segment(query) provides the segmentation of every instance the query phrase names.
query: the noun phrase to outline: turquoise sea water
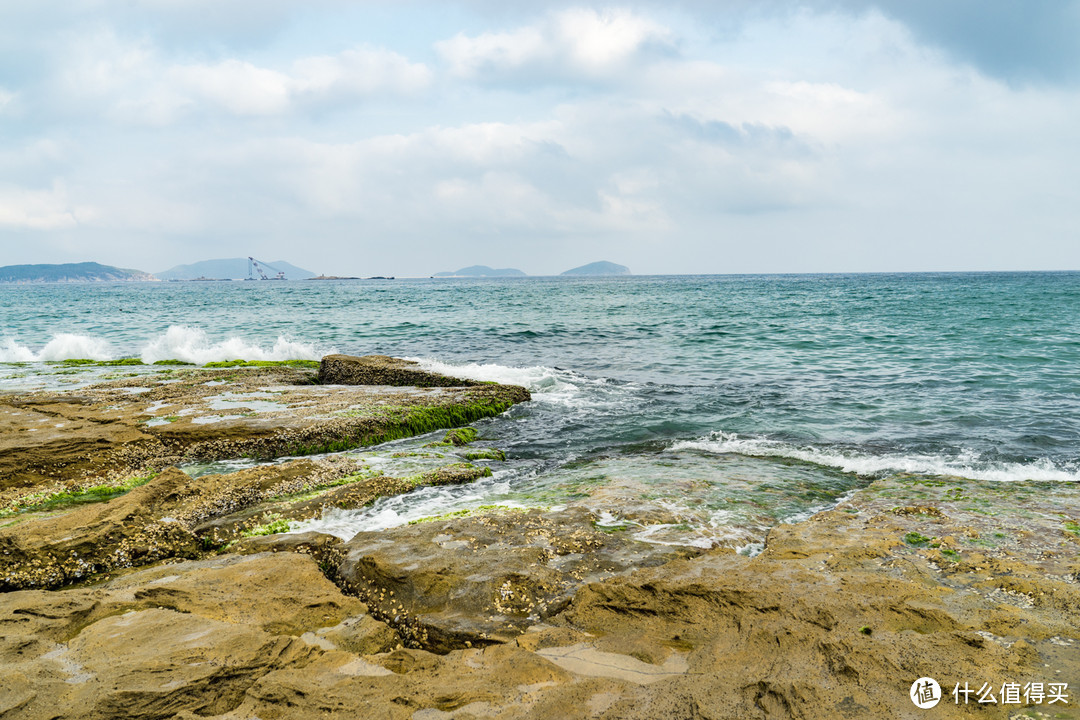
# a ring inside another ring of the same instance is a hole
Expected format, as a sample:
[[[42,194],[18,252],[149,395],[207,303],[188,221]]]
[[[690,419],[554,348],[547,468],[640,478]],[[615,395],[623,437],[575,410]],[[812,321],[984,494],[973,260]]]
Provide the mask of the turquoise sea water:
[[[74,357],[207,360],[317,358],[326,352],[381,353],[422,359],[429,367],[472,377],[525,384],[535,400],[483,425],[484,437],[512,457],[506,464],[493,463],[496,477],[467,488],[434,489],[379,504],[367,511],[325,519],[325,527],[346,535],[357,529],[391,525],[421,515],[491,502],[554,505],[579,501],[612,518],[652,518],[641,531],[656,542],[754,543],[768,526],[824,506],[880,475],[898,472],[957,475],[1003,481],[1080,481],[1080,273],[636,277],[588,279],[558,278],[0,286],[0,391],[78,385],[107,370],[68,374],[49,362]]]

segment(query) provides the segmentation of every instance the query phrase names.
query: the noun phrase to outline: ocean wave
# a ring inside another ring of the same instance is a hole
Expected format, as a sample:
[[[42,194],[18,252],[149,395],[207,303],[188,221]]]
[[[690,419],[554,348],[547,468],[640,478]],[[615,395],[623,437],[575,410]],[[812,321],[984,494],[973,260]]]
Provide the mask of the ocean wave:
[[[490,503],[491,497],[509,492],[509,484],[499,477],[500,473],[494,477],[459,486],[427,486],[402,495],[380,498],[373,505],[360,509],[325,508],[320,518],[290,523],[290,533],[315,531],[333,535],[347,541],[360,532],[378,531],[400,526],[424,518],[441,516],[451,512],[474,509],[483,504]],[[513,501],[500,501],[499,505],[510,507],[523,507],[520,503]]]
[[[1029,463],[1016,463],[982,460],[974,453],[965,453],[953,458],[923,454],[874,454],[794,445],[786,442],[761,438],[746,437],[720,431],[700,440],[675,442],[671,447],[673,451],[694,450],[718,454],[736,454],[757,457],[772,457],[793,459],[865,476],[876,476],[903,472],[923,475],[956,476],[981,480],[1008,482],[1031,480],[1075,482],[1080,481],[1080,469],[1069,467],[1060,467],[1047,458]]]
[[[146,363],[174,359],[197,364],[238,359],[245,360],[277,361],[290,360],[319,360],[324,354],[314,344],[296,341],[280,335],[271,348],[266,349],[241,338],[231,337],[219,342],[213,342],[202,329],[183,326],[171,326],[164,334],[148,343],[141,351],[141,359]]]
[[[591,378],[572,371],[545,366],[514,367],[495,364],[472,363],[456,365],[429,358],[406,358],[417,361],[424,370],[467,379],[525,386],[534,396],[534,401],[580,408],[588,407],[595,409],[607,406],[617,406],[625,403],[627,392],[633,389],[630,385],[620,386],[604,378]]]
[[[332,350],[323,351],[314,344],[301,342],[282,336],[278,337],[272,347],[266,348],[239,337],[231,337],[215,342],[202,329],[184,326],[170,326],[165,333],[143,344],[137,354],[147,364],[162,360],[179,360],[201,365],[209,362],[233,360],[317,360]],[[0,342],[0,363],[59,361],[73,359],[114,360],[125,356],[107,340],[86,335],[62,333],[56,335],[38,351],[9,337]]]
[[[68,359],[81,359],[106,360],[114,359],[114,352],[110,344],[104,340],[85,335],[62,333],[54,335],[52,339],[37,352],[11,338],[5,338],[0,347],[0,362],[25,362],[56,361]]]

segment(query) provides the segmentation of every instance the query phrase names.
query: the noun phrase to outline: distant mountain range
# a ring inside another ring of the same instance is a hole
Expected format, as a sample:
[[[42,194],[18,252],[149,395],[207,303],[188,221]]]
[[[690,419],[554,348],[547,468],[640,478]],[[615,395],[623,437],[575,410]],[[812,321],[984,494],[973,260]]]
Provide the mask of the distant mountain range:
[[[186,265],[180,265],[154,275],[138,270],[118,268],[93,262],[58,264],[15,265],[0,267],[0,283],[59,283],[173,280],[235,280],[248,278],[248,258],[232,258],[202,261]],[[475,265],[452,272],[438,272],[433,277],[527,277],[526,272],[513,268],[497,269],[482,265]],[[627,267],[606,261],[599,261],[562,272],[562,276],[615,276],[632,274]],[[259,263],[268,277],[275,277],[279,271],[289,280],[303,280],[317,277],[316,273],[280,260],[268,263]]]
[[[607,261],[598,261],[565,271],[560,275],[565,276],[613,276],[630,275],[632,274],[628,267]]]
[[[433,277],[519,277],[528,276],[524,272],[513,268],[495,269],[482,265],[475,265],[452,272],[443,272],[435,273]],[[606,261],[599,261],[568,270],[560,274],[564,276],[609,276],[630,275],[631,271],[625,266]]]
[[[520,270],[512,268],[494,269],[490,267],[482,265],[475,265],[452,272],[443,272],[435,273],[434,277],[509,277],[526,276],[526,273]]]
[[[71,283],[127,281],[152,281],[156,279],[153,275],[137,270],[125,269],[93,262],[81,263],[16,265],[0,267],[0,282],[7,283]]]
[[[165,280],[228,279],[244,279],[248,277],[248,258],[232,258],[226,259],[207,260],[185,265],[179,265],[165,271],[156,273],[156,277]],[[265,263],[260,263],[268,277],[274,277],[279,271],[284,273],[286,280],[301,280],[316,277],[316,273],[300,268],[282,260]],[[258,273],[253,274],[258,279]]]

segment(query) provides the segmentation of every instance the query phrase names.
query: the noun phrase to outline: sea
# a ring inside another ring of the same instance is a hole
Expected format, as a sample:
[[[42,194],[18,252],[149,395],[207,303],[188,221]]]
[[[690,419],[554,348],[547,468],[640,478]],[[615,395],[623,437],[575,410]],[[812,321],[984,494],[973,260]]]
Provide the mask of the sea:
[[[428,368],[461,377],[519,384],[531,389],[533,400],[478,424],[481,445],[506,451],[506,462],[489,461],[493,475],[470,485],[421,489],[356,511],[335,511],[293,530],[318,529],[345,537],[437,514],[489,505],[554,508],[580,504],[594,510],[601,524],[622,525],[647,542],[704,547],[727,545],[752,554],[769,528],[832,506],[878,478],[903,473],[935,478],[956,476],[1004,483],[1080,481],[1080,272],[980,273],[660,276],[0,285],[0,393],[78,387],[120,374],[150,372],[152,367],[69,368],[58,361],[77,358],[206,361],[317,359],[328,353],[384,354],[415,359]],[[437,434],[353,452],[377,466],[393,457],[419,456]],[[194,475],[222,468],[188,467]]]

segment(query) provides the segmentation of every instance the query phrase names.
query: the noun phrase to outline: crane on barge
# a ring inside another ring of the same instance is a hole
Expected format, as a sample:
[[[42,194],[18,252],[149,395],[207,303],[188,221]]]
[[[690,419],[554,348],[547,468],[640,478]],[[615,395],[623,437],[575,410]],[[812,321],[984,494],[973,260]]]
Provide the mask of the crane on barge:
[[[278,270],[267,263],[258,261],[249,255],[248,260],[248,276],[245,280],[256,280],[253,274],[253,271],[257,272],[260,280],[286,280],[284,272]],[[264,270],[264,268],[276,273],[274,277],[269,277]]]

